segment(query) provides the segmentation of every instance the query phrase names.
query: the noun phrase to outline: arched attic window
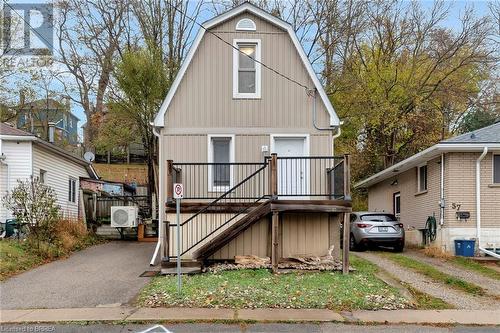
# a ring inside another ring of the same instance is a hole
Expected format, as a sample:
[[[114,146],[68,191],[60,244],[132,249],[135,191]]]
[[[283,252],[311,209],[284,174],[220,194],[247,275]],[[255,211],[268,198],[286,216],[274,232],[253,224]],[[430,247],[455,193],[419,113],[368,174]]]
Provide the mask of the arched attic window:
[[[242,18],[244,19],[239,20],[237,24],[236,25],[236,30],[245,31],[254,31],[256,30],[256,26],[253,20],[246,18]]]

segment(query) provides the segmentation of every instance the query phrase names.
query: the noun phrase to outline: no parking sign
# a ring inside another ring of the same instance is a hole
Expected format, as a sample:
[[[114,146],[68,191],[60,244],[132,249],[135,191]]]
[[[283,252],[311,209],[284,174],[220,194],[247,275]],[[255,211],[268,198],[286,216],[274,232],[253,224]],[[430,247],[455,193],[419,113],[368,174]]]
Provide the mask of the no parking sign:
[[[173,187],[173,197],[176,199],[182,199],[183,197],[183,184],[179,183],[175,183]]]

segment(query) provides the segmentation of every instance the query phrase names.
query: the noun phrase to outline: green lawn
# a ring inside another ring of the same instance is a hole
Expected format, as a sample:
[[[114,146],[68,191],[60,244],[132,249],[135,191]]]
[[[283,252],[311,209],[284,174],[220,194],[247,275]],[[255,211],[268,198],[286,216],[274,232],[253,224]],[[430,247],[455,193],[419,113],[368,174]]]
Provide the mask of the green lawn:
[[[441,299],[432,296],[422,292],[414,288],[408,283],[400,282],[412,295],[419,309],[435,310],[448,309],[453,309],[454,307]]]
[[[45,262],[46,260],[30,251],[24,242],[19,242],[15,240],[7,240],[5,239],[0,241],[0,282],[10,276],[23,271],[28,270]]]
[[[183,293],[181,297],[176,293],[176,276],[162,277],[156,277],[142,290],[138,303],[143,306],[158,306],[171,307],[176,306],[197,307],[248,308],[327,308],[337,310],[397,308],[409,307],[409,302],[399,295],[397,290],[387,285],[374,275],[377,268],[369,262],[352,256],[351,263],[358,271],[343,276],[340,272],[297,272],[274,275],[266,269],[227,271],[216,273],[207,273],[190,276],[183,276]]]
[[[442,272],[430,265],[417,260],[406,256],[402,254],[384,253],[385,256],[396,263],[404,267],[411,269],[428,277],[438,282],[444,283],[455,289],[463,291],[475,295],[485,295],[485,290],[479,286]]]
[[[457,266],[473,271],[482,275],[496,280],[500,280],[500,272],[492,268],[485,266],[485,264],[480,263],[468,258],[462,257],[454,257],[447,259],[447,261]]]

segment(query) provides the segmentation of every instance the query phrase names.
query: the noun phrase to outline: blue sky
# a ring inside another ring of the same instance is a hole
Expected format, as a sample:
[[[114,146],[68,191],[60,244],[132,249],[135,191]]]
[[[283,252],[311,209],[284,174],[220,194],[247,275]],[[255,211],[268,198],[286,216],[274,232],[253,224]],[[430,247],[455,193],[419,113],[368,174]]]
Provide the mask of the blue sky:
[[[460,18],[463,14],[467,6],[472,6],[477,16],[483,16],[489,14],[488,1],[447,1],[446,4],[451,5],[450,14],[448,18],[443,23],[444,26],[453,30],[459,29],[460,25]],[[81,126],[85,121],[85,116],[82,109],[74,103],[72,103],[72,111],[80,119],[79,126]],[[11,1],[8,3],[34,3],[44,2],[46,1],[21,0]],[[208,11],[204,11],[203,16],[199,18],[200,22],[210,18],[212,14]],[[426,0],[421,2],[425,8],[431,8],[434,2]],[[53,53],[57,56],[57,50]]]

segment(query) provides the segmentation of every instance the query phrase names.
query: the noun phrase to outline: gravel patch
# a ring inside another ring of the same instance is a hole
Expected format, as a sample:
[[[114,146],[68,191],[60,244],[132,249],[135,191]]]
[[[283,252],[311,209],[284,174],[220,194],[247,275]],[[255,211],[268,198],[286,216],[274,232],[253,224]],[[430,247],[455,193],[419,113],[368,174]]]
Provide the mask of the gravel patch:
[[[473,296],[448,287],[443,283],[438,283],[423,275],[412,271],[406,268],[402,267],[383,257],[374,253],[366,252],[358,252],[354,254],[375,264],[396,278],[403,282],[410,284],[413,288],[437,298],[439,298],[458,309],[487,309],[500,308],[500,302],[487,297]]]
[[[422,254],[413,251],[408,252],[402,253],[407,256],[423,262],[427,263],[431,265],[437,269],[445,273],[462,279],[466,281],[480,286],[487,291],[488,295],[500,297],[500,281],[486,277],[478,273],[469,270],[464,268],[460,268],[456,266],[441,259],[437,258],[428,257]]]

